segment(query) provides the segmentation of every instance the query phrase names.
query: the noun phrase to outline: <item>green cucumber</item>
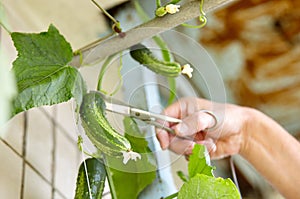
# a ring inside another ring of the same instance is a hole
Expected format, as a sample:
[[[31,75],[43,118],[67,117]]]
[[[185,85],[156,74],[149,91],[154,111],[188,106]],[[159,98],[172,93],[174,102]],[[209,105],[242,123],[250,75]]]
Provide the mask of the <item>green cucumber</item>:
[[[147,47],[141,44],[133,45],[130,49],[130,53],[131,57],[141,64],[145,66],[149,69],[156,73],[160,74],[167,77],[176,77],[180,75],[181,74],[182,68],[180,64],[176,62],[169,62],[158,60]]]
[[[83,161],[79,168],[77,179],[75,197],[73,198],[78,199],[101,199],[103,193],[106,175],[106,173],[105,166],[98,159],[94,158],[89,158],[85,160],[86,168],[85,170],[85,166]]]
[[[82,124],[86,134],[90,140],[95,146],[99,150],[105,154],[118,157],[118,156],[122,156],[122,152],[131,152],[131,145],[129,141],[123,136],[116,131],[109,123],[105,116],[105,103],[101,95],[97,92],[89,92],[83,96],[83,101],[80,107],[80,116]]]

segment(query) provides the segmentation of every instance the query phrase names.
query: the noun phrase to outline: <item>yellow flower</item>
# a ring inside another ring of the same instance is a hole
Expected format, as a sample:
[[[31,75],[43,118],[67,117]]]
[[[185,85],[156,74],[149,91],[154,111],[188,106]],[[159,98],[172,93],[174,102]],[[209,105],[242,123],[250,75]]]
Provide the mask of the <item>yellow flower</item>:
[[[193,68],[191,68],[190,64],[184,64],[186,65],[182,66],[182,70],[181,73],[184,74],[186,74],[190,79],[192,76]]]
[[[130,159],[135,161],[138,159],[136,158],[141,159],[141,155],[138,153],[131,151],[121,151],[123,155],[123,164],[127,164],[127,163]]]
[[[175,13],[179,12],[180,5],[170,4],[168,4],[165,8],[167,12],[171,14],[175,14]]]

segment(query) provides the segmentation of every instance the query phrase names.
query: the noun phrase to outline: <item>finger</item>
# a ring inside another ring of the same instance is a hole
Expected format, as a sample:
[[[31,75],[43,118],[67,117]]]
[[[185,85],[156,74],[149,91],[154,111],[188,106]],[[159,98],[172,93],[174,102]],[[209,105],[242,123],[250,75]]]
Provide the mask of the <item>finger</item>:
[[[183,113],[186,108],[186,104],[181,101],[183,100],[180,100],[176,102],[167,107],[163,112],[163,114],[167,115],[168,116],[177,118],[181,118],[183,117]]]
[[[169,149],[178,154],[186,155],[190,155],[194,146],[194,144],[196,143],[191,140],[182,139],[177,137],[174,137],[170,140]]]
[[[168,115],[169,116],[179,118],[183,118],[199,109],[199,102],[198,104],[199,99],[197,98],[189,97],[187,98],[183,98],[181,99],[169,106],[164,110],[164,114]]]
[[[211,155],[211,153],[215,153],[217,149],[217,147],[213,140],[210,138],[207,139],[199,141],[196,141],[197,145],[198,144],[204,145],[207,149],[207,150]]]
[[[158,140],[160,144],[162,149],[164,150],[168,148],[169,144],[169,133],[162,129],[156,129],[156,135]]]
[[[201,111],[197,111],[188,116],[183,119],[183,122],[176,125],[172,128],[175,130],[176,135],[181,136],[179,137],[190,136],[195,134],[198,132],[204,131],[213,126],[214,121],[211,115]]]

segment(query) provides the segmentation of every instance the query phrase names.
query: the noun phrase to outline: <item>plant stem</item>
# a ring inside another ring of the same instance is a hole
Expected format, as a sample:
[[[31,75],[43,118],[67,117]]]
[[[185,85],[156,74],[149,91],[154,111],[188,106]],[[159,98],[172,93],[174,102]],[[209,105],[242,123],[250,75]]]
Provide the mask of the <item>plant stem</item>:
[[[158,46],[160,47],[164,61],[170,62],[173,58],[167,45],[163,39],[159,36],[154,36],[153,39]],[[170,89],[168,103],[166,104],[170,105],[174,100],[176,96],[176,82],[175,78],[170,78],[172,77],[168,78],[169,88]],[[135,8],[137,12],[137,13],[142,20],[143,21],[145,22],[149,20],[150,19],[137,0],[135,0],[134,3]]]
[[[172,59],[172,55],[169,50],[166,43],[164,41],[161,37],[157,36],[153,37],[153,39],[161,49],[162,54],[164,61],[171,62],[173,58]],[[175,78],[171,77],[169,77],[167,78],[168,82],[170,91],[169,94],[169,98],[167,104],[167,105],[171,105],[174,100],[175,100],[176,94],[176,82]]]
[[[0,21],[0,26],[10,35],[11,35],[11,31],[1,22],[3,21]]]
[[[182,0],[173,0],[168,3],[169,4],[176,4],[180,2]]]
[[[162,199],[172,199],[178,196],[178,192],[175,193],[170,195]]]
[[[156,0],[156,6],[157,8],[161,7],[161,1],[160,0]]]
[[[116,24],[119,22],[112,16],[104,9],[94,0],[91,0],[102,12]]]
[[[116,94],[121,88],[123,84],[123,80],[121,72],[123,66],[122,53],[123,52],[121,52],[119,57],[120,61],[118,69],[119,82],[117,86],[114,90],[114,91],[110,93],[110,96],[112,96]]]
[[[104,75],[106,71],[108,66],[111,62],[115,55],[111,55],[113,56],[109,56],[108,59],[107,57],[101,68],[99,74],[98,79],[97,90],[106,93],[106,92],[102,90],[102,81],[104,77]]]
[[[143,9],[138,1],[139,0],[134,0],[134,6],[140,19],[144,22],[146,22],[151,19],[150,18],[145,12],[144,9]]]
[[[75,56],[82,54],[80,53],[88,49],[92,48],[96,46],[102,41],[106,39],[107,39],[115,34],[116,33],[112,33],[108,35],[98,39],[98,40],[95,41],[86,45],[75,51],[73,53],[74,57]]]
[[[105,167],[107,178],[110,189],[110,192],[113,199],[117,199],[117,196],[113,181],[110,169],[110,167],[109,167],[105,157],[104,156],[103,154],[103,160]]]

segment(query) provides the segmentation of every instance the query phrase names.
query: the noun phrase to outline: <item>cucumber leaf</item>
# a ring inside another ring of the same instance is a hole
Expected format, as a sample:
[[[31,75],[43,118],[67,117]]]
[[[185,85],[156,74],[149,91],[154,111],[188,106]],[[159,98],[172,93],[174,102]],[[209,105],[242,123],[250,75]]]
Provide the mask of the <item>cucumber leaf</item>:
[[[205,147],[201,145],[196,144],[189,159],[188,168],[189,176],[189,180],[185,181],[185,182],[178,193],[178,199],[187,199],[191,198],[204,199],[208,198],[215,199],[220,199],[218,198],[227,199],[236,199],[240,198],[239,192],[235,185],[230,179],[216,178],[214,177],[212,172],[214,168],[207,164],[207,160],[208,156],[206,153]]]
[[[68,64],[72,59],[73,55],[71,46],[53,25],[50,25],[47,32],[35,33],[21,33],[15,32],[10,35],[18,52],[18,57],[13,63],[13,67],[12,69],[16,77],[17,86],[18,90],[18,94],[13,103],[13,115],[31,108],[46,105],[52,105],[67,101],[73,97],[75,98],[77,103],[80,104],[82,100],[83,93],[85,92],[85,84],[78,70],[68,65]]]
[[[197,174],[182,186],[178,194],[178,199],[188,199],[192,198],[199,199],[208,199],[206,198],[215,199],[239,199],[240,197],[239,193],[234,183],[229,179],[217,178],[205,175],[206,174]]]
[[[116,196],[115,197],[119,199],[126,199],[131,198],[133,199],[138,198],[139,194],[150,184],[152,183],[156,176],[156,167],[154,158],[153,154],[149,148],[148,143],[142,135],[136,123],[133,119],[129,117],[125,117],[123,122],[125,129],[125,137],[131,142],[132,150],[141,154],[141,158],[136,161],[129,161],[125,166],[122,162],[122,158],[118,158],[113,159],[109,158],[108,163],[114,167],[111,167],[109,172],[111,176],[111,178],[113,185],[114,191]]]
[[[196,144],[193,149],[192,154],[189,159],[188,168],[189,177],[191,178],[195,176],[197,174],[202,174],[210,176],[213,176],[212,170],[215,168],[207,164],[206,158],[209,158],[204,146],[202,145]]]

